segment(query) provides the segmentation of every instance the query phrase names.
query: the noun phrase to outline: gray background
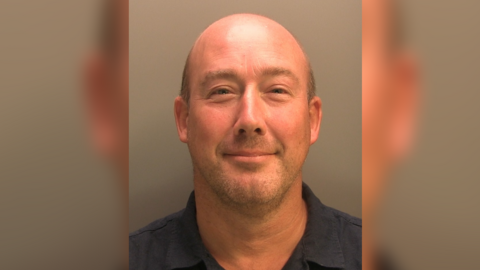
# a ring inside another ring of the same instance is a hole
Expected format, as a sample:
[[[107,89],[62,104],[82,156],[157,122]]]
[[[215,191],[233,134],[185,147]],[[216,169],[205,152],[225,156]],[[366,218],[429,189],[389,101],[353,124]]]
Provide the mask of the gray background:
[[[401,170],[396,173],[389,184],[388,196],[384,206],[384,230],[389,246],[388,250],[401,269],[478,269],[480,245],[480,198],[479,194],[480,186],[480,120],[480,90],[480,30],[480,2],[467,0],[451,1],[423,0],[407,0],[401,2],[408,38],[420,64],[420,73],[422,86],[419,119],[418,138],[411,157]]]
[[[187,55],[196,38],[208,25],[226,15],[245,12],[262,14],[275,20],[287,28],[299,39],[311,61],[317,83],[317,93],[323,101],[323,118],[319,139],[311,148],[304,169],[304,179],[323,203],[356,216],[361,216],[361,1],[244,1],[240,2],[212,0],[208,1],[130,1],[130,175],[129,230],[133,231],[159,218],[184,208],[189,194],[193,188],[192,168],[187,146],[178,140],[173,113],[173,100],[178,95],[183,67]]]
[[[67,1],[54,0],[50,1],[0,1],[0,178],[0,269],[119,269],[119,253],[126,250],[125,243],[121,243],[125,212],[120,183],[115,177],[114,171],[105,160],[97,156],[90,140],[83,75],[86,58],[96,47],[96,37],[100,23],[100,2],[95,0]]]

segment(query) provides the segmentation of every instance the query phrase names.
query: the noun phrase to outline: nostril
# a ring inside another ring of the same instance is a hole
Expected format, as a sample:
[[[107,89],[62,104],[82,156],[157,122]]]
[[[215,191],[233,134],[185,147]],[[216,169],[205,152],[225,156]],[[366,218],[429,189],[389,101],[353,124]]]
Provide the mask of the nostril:
[[[263,130],[262,128],[258,128],[250,130],[250,129],[241,128],[237,130],[235,134],[238,135],[243,135],[241,136],[247,135],[251,135],[255,134],[262,135],[264,131]]]

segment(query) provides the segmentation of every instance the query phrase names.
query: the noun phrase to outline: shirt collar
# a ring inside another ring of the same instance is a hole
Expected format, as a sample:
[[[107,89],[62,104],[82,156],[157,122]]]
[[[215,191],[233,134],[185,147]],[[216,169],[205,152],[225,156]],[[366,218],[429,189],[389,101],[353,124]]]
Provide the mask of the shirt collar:
[[[345,263],[343,253],[338,236],[337,223],[336,219],[332,212],[329,208],[322,204],[307,185],[303,182],[302,192],[302,196],[307,205],[308,219],[304,235],[302,239],[304,256],[305,260],[325,267],[340,268],[344,267]],[[190,196],[186,207],[181,217],[174,230],[167,257],[167,262],[171,269],[192,267],[202,262],[208,257],[208,253],[201,239],[196,220],[195,196],[193,191]]]
[[[344,255],[340,244],[338,228],[338,223],[334,215],[330,209],[321,203],[308,186],[303,182],[302,195],[307,205],[308,219],[303,239],[305,260],[312,262],[325,267],[339,268],[343,268],[345,265]]]
[[[188,200],[187,205],[181,217],[175,227],[172,237],[173,240],[170,244],[167,256],[167,265],[169,265],[171,269],[192,267],[202,262],[206,257],[208,253],[201,239],[196,220],[196,215],[195,196],[193,190]]]

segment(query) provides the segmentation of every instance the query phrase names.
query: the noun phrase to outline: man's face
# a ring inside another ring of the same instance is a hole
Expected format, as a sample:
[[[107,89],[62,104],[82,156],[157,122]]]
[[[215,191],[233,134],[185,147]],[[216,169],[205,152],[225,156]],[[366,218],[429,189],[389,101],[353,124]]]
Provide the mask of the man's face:
[[[299,176],[310,145],[316,141],[320,119],[320,101],[316,96],[312,102],[313,110],[309,105],[307,94],[308,73],[306,60],[300,48],[288,32],[276,25],[268,22],[264,25],[249,23],[237,24],[227,28],[222,24],[208,28],[197,42],[191,56],[190,100],[186,122],[187,128],[186,137],[179,136],[187,143],[193,160],[196,175],[204,180],[221,199],[233,204],[266,203],[281,199],[291,185]]]
[[[362,24],[362,159],[362,200],[363,216],[367,219],[374,214],[384,192],[387,177],[392,169],[404,158],[411,146],[415,131],[419,85],[415,58],[400,44],[396,44],[394,38],[395,31],[392,18],[394,10],[393,1],[377,0],[364,0],[362,4],[363,19]]]

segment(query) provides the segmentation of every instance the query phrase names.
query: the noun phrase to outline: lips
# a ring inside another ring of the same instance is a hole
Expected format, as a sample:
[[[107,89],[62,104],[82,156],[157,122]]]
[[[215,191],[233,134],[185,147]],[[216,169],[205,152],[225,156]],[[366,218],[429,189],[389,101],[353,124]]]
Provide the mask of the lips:
[[[259,163],[264,162],[271,158],[275,156],[275,153],[262,151],[236,151],[232,152],[229,152],[223,155],[226,159],[238,162],[245,163]]]
[[[239,151],[235,152],[227,153],[224,155],[231,156],[238,156],[253,157],[269,155],[274,155],[274,153],[259,151]]]

